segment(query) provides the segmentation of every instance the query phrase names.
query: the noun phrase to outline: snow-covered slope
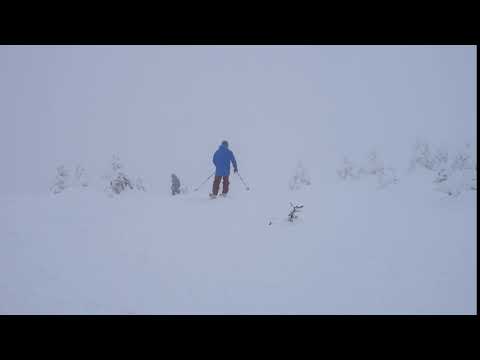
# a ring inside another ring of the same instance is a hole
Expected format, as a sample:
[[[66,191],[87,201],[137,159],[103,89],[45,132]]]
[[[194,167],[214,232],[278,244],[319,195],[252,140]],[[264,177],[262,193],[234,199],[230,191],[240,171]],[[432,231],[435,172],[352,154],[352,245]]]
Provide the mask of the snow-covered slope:
[[[200,191],[174,197],[155,193],[127,192],[115,198],[108,198],[103,194],[81,189],[39,197],[3,197],[0,252],[0,287],[2,291],[0,313],[149,314],[471,314],[476,312],[476,199],[473,192],[461,194],[459,198],[441,197],[431,189],[409,186],[408,180],[380,191],[372,190],[367,182],[322,184],[296,192],[286,191],[275,196],[260,187],[245,191],[238,179],[233,177],[230,197],[212,200],[206,197],[210,184]],[[286,221],[290,201],[303,204],[303,211],[294,223]]]

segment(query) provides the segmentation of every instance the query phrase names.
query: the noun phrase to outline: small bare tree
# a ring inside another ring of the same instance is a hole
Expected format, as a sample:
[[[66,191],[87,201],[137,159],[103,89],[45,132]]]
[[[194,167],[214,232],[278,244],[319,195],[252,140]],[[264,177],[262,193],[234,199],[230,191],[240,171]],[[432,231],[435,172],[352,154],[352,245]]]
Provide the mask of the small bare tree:
[[[291,222],[292,222],[299,217],[298,216],[297,213],[301,212],[299,211],[305,206],[301,205],[293,205],[291,202],[290,204],[292,208],[292,209],[289,214],[287,220]]]

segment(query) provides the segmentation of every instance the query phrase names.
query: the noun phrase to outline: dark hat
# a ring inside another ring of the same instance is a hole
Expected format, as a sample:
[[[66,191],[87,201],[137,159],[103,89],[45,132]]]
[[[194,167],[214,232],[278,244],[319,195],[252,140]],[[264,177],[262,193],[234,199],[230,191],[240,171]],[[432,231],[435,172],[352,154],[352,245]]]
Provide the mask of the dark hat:
[[[222,145],[225,145],[223,146],[228,147],[229,143],[228,145],[228,141],[224,140],[223,142],[222,140]]]

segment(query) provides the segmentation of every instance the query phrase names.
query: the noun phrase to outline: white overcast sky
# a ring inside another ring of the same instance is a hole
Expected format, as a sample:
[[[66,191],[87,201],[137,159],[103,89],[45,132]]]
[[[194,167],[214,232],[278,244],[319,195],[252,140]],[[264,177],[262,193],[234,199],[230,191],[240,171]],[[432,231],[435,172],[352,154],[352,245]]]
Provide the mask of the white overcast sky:
[[[332,167],[343,154],[362,154],[375,147],[391,158],[407,159],[411,145],[418,136],[438,145],[458,146],[467,141],[476,144],[476,46],[0,46],[0,129],[1,191],[23,191],[28,188],[40,191],[54,178],[56,165],[81,163],[90,172],[102,171],[113,153],[119,154],[136,171],[155,181],[172,172],[178,172],[194,181],[201,180],[211,172],[211,155],[221,141],[227,139],[236,153],[240,168],[252,175],[284,168],[290,171],[296,160],[301,158],[307,165]]]

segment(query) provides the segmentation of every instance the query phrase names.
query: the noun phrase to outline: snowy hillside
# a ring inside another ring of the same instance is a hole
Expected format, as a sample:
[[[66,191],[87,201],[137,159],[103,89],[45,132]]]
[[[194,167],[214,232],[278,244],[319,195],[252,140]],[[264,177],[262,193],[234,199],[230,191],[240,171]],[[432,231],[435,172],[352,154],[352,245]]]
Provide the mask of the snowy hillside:
[[[176,197],[156,194],[131,192],[113,199],[85,190],[67,192],[60,196],[2,198],[1,291],[0,313],[161,314],[255,314],[259,313],[292,314],[454,314],[475,312],[476,228],[476,195],[466,193],[455,199],[442,197],[427,188],[415,189],[407,181],[385,191],[374,191],[365,184],[330,184],[292,193],[287,190],[277,196],[256,188],[245,192],[237,179],[233,179],[231,197],[209,201],[204,191]],[[304,204],[304,210],[294,223],[286,221],[289,200]]]
[[[0,183],[0,314],[476,314],[477,224],[476,153],[475,47],[12,47],[0,46],[0,70],[2,74],[0,153],[3,172]],[[212,154],[224,139],[228,140],[249,191],[232,170],[229,196],[210,200],[212,178],[201,184],[213,171]],[[180,195],[171,195],[171,174],[178,175],[182,186]],[[287,221],[292,205],[304,205],[297,218]]]

